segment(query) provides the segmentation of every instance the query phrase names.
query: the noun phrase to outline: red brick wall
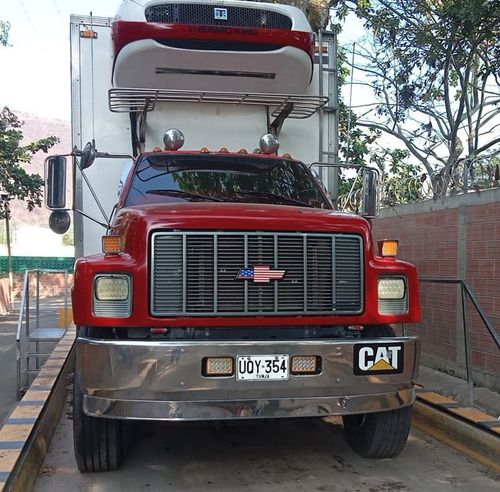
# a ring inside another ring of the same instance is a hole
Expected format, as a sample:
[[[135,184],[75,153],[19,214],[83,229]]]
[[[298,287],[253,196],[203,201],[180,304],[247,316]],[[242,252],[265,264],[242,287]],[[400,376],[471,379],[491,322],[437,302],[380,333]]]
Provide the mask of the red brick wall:
[[[479,206],[468,207],[467,220],[467,280],[494,327],[500,332],[500,202]],[[499,352],[474,309],[470,306],[470,324],[473,365],[482,367],[500,374]]]
[[[375,241],[383,238],[398,239],[400,247],[398,257],[416,265],[421,279],[459,279],[461,272],[465,272],[465,277],[494,328],[500,333],[500,199],[500,190],[493,190],[496,201],[489,203],[477,203],[482,197],[456,197],[446,202],[417,204],[392,211],[383,211],[382,216],[374,221],[373,230]],[[447,284],[421,283],[422,321],[414,326],[406,327],[408,332],[420,335],[422,342],[422,359],[432,361],[439,368],[464,375],[465,353],[463,343],[463,329],[456,313],[461,308],[461,298],[455,285]],[[499,385],[500,363],[500,352],[469,300],[467,304],[468,326],[470,331],[472,361],[475,372],[489,380],[495,386]],[[460,237],[467,240],[460,249]]]

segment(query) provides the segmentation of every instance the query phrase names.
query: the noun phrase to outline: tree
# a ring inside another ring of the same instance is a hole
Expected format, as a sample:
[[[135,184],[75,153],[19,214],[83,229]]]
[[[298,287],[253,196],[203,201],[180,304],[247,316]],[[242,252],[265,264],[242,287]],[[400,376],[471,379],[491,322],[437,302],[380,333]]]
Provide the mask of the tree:
[[[381,130],[370,128],[366,133],[358,123],[357,116],[344,101],[342,92],[349,74],[345,52],[342,48],[339,52],[338,80],[339,84],[339,153],[343,162],[361,167],[369,165],[378,169],[380,173],[381,191],[380,206],[392,206],[403,203],[412,203],[424,199],[422,174],[420,168],[409,161],[409,152],[405,150],[388,148],[377,142],[381,137]],[[341,172],[339,186],[339,203],[343,209],[359,212],[362,200],[362,178],[361,173],[354,177],[352,172]]]
[[[434,196],[441,196],[455,186],[458,171],[474,174],[474,167],[489,164],[500,152],[500,47],[498,43],[500,32],[500,2],[496,0],[416,0],[412,2],[405,0],[340,0],[335,2],[335,12],[341,20],[351,11],[364,20],[368,35],[366,42],[357,47],[355,69],[365,74],[359,85],[373,88],[374,103],[361,108],[357,118],[357,125],[386,133],[396,138],[425,169],[430,178]]]
[[[40,151],[45,152],[60,140],[56,137],[48,137],[29,144],[25,146],[21,146],[23,135],[21,131],[22,123],[15,114],[5,107],[0,112],[0,190],[11,199],[19,199],[26,202],[28,210],[32,211],[36,206],[41,206],[43,179],[37,174],[29,174],[21,167],[21,163],[26,164],[30,162],[33,155]],[[8,200],[4,200],[0,212],[0,218],[4,218],[8,210]]]

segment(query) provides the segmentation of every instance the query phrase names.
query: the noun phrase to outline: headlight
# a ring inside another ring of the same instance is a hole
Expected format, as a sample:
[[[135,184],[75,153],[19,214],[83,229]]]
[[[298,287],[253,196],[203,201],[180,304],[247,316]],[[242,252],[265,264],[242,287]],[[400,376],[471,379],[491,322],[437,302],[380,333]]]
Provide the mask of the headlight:
[[[400,315],[408,313],[408,297],[405,277],[380,277],[378,281],[378,310],[381,315]]]
[[[111,317],[120,318],[130,317],[132,310],[132,276],[124,274],[99,274],[94,277],[94,289],[93,312],[94,316],[107,318]]]
[[[129,296],[129,281],[127,276],[102,276],[95,279],[95,293],[96,299],[103,301],[118,300],[126,300]]]
[[[403,278],[380,278],[378,282],[378,298],[382,300],[392,300],[403,299],[405,296],[405,282]]]

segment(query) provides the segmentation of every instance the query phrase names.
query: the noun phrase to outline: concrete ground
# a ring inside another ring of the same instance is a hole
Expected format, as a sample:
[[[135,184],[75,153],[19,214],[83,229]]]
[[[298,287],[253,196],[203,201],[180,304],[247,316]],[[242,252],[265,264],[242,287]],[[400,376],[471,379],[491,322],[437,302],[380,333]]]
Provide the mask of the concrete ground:
[[[426,391],[433,391],[448,397],[465,406],[474,407],[500,420],[500,394],[493,390],[483,387],[470,387],[466,381],[426,367],[421,366],[419,377],[417,383]]]

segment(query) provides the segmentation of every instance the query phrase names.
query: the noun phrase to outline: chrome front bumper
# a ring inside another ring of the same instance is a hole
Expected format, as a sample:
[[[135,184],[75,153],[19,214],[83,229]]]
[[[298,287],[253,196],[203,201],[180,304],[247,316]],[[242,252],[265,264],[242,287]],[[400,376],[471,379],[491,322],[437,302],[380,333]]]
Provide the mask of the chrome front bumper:
[[[78,338],[76,343],[77,363],[76,369],[84,396],[84,410],[88,415],[124,419],[178,420],[213,420],[247,418],[265,418],[339,415],[374,412],[410,406],[414,400],[413,382],[418,366],[418,341],[414,336],[371,340],[258,341],[235,341],[211,342],[189,341],[156,341],[152,342],[108,340]],[[268,354],[317,355],[322,358],[322,372],[317,375],[290,376],[289,380],[275,381],[237,381],[235,377],[206,378],[202,374],[202,358],[209,357]],[[378,347],[390,346],[396,343],[403,347],[404,355],[399,373],[376,372],[359,375],[354,375],[355,356],[361,351],[355,345]]]

